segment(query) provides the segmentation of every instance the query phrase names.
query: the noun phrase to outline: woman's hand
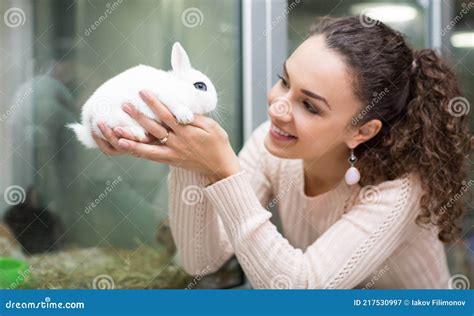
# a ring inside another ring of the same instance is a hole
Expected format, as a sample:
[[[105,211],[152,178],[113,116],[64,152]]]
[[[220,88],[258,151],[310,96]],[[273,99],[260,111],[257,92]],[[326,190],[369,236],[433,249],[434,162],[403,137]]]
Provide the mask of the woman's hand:
[[[179,125],[172,113],[159,101],[151,94],[141,90],[140,95],[160,120],[163,125],[147,117],[140,112],[130,103],[123,106],[124,111],[137,121],[155,140],[150,143],[139,142],[119,132],[121,138],[116,141],[112,139],[114,147],[121,151],[125,151],[137,157],[159,162],[186,169],[199,171],[207,175],[213,183],[241,171],[239,161],[230,144],[227,134],[218,123],[208,117],[195,114],[193,122],[187,125]],[[168,140],[162,145],[159,140],[163,138],[168,134]]]
[[[133,140],[138,141],[132,134],[120,127],[113,128],[113,130],[109,127],[103,122],[99,122],[97,125],[106,139],[105,140],[92,132],[92,136],[101,151],[107,155],[113,156],[118,155],[127,154],[128,152],[119,147],[118,142],[120,136]],[[146,135],[146,138],[141,142],[148,143],[154,141],[150,136]]]

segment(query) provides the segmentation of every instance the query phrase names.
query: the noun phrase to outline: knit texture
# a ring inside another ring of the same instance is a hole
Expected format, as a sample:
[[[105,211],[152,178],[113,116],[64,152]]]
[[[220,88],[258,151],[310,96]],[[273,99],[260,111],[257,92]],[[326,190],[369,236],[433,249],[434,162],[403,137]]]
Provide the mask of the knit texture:
[[[278,288],[313,289],[362,288],[448,288],[450,275],[443,244],[438,240],[436,226],[421,227],[414,222],[420,211],[419,201],[423,191],[419,180],[415,174],[409,174],[399,179],[361,188],[359,185],[349,186],[342,179],[332,190],[313,197],[307,196],[304,191],[304,173],[302,160],[282,159],[271,155],[265,148],[263,142],[271,123],[267,121],[256,129],[239,154],[242,171],[210,185],[207,177],[197,172],[172,167],[168,178],[170,219],[171,229],[184,270],[193,275],[202,275],[217,271],[231,256],[236,255],[252,286],[259,289]],[[271,205],[277,205],[282,226],[280,232],[271,221]]]

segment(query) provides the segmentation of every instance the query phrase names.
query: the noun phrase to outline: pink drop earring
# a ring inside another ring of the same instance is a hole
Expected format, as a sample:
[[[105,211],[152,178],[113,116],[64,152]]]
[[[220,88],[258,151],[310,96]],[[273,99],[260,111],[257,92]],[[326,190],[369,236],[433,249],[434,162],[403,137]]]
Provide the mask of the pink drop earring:
[[[348,169],[345,174],[345,182],[349,185],[353,185],[358,183],[360,179],[360,173],[358,169],[354,166],[357,160],[357,158],[354,154],[354,149],[351,149],[351,153],[349,158],[348,159],[349,164],[352,165]]]

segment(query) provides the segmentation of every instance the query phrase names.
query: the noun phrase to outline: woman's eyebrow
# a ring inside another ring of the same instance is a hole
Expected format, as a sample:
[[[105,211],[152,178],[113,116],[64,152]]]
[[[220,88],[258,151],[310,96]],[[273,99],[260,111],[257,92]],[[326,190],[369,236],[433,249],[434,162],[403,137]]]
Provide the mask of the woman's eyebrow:
[[[307,90],[305,89],[300,89],[301,92],[311,97],[321,101],[325,103],[325,105],[330,109],[328,110],[332,110],[327,100],[323,97],[318,94],[315,93]],[[289,82],[290,80],[286,65],[286,59],[283,65],[283,69],[284,73],[288,79]]]
[[[325,105],[330,109],[328,110],[332,110],[329,104],[325,98],[317,94],[307,90],[303,89],[300,90],[300,91],[309,96],[322,101],[326,104]]]

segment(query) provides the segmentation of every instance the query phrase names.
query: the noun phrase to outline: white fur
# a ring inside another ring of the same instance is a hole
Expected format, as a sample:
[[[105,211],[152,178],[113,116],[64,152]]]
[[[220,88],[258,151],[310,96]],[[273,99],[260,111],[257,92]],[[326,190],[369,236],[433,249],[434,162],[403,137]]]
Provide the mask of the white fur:
[[[150,118],[160,121],[139,95],[139,90],[147,90],[153,93],[174,115],[178,123],[185,124],[192,122],[194,113],[201,114],[207,113],[215,109],[217,104],[217,94],[214,86],[207,76],[192,68],[187,53],[177,41],[173,46],[171,57],[172,70],[168,72],[144,65],[139,65],[129,69],[108,80],[96,90],[83,106],[81,118],[82,124],[77,123],[66,125],[75,132],[79,141],[89,148],[96,148],[97,144],[92,137],[92,132],[99,136],[104,138],[96,123],[104,121],[109,127],[114,128],[119,126],[129,131],[136,137],[141,140],[145,137],[146,131],[138,123],[122,110],[122,105],[128,102],[132,104],[140,111]],[[193,85],[197,82],[206,83],[207,91],[198,90]]]

